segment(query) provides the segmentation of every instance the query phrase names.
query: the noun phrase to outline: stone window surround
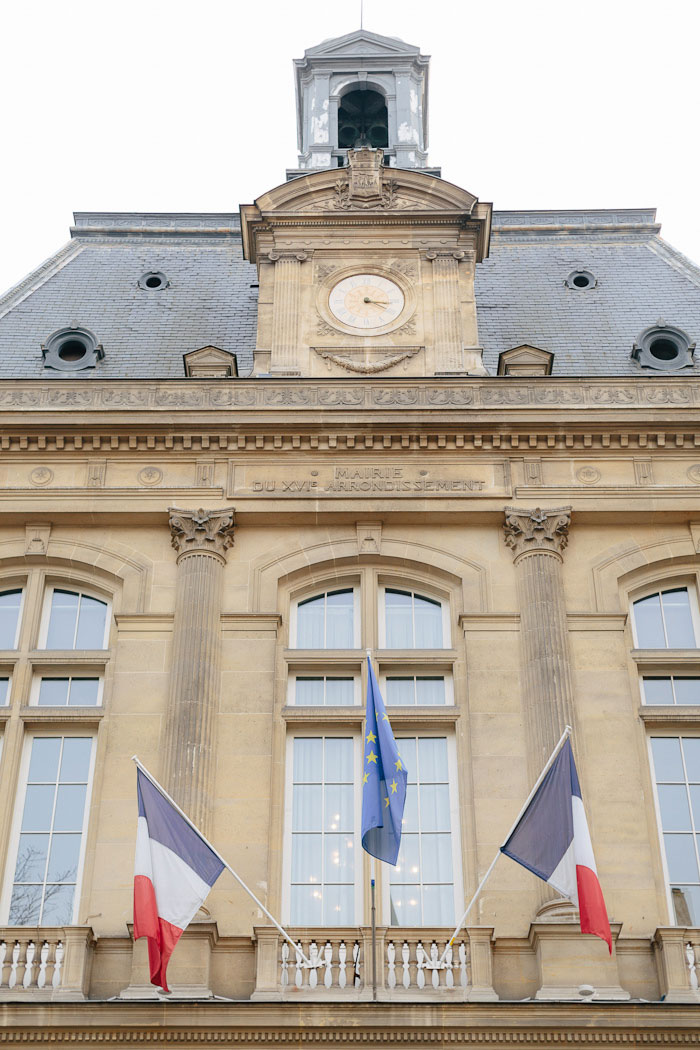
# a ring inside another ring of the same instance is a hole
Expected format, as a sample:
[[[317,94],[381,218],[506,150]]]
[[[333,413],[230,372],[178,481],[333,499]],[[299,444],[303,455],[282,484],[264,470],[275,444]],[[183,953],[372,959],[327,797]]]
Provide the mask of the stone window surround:
[[[96,759],[97,730],[87,729],[80,723],[73,725],[66,723],[58,729],[32,729],[24,733],[22,741],[22,751],[18,776],[16,782],[16,792],[14,810],[6,855],[6,866],[0,886],[0,921],[7,925],[16,864],[32,746],[35,739],[43,737],[83,737],[92,739],[90,767],[87,785],[84,815],[81,836],[80,856],[76,876],[71,925],[78,921],[81,892],[84,871],[91,805],[91,794],[94,782]]]
[[[12,759],[16,768],[21,765],[29,741],[36,735],[89,735],[95,738],[108,700],[109,670],[113,654],[109,645],[111,641],[112,608],[117,596],[85,570],[41,564],[27,566],[23,571],[11,566],[0,574],[0,590],[22,589],[15,650],[2,650],[0,657],[0,673],[11,678],[7,704],[0,708],[0,733],[5,722],[18,715],[21,729],[13,738],[13,754],[8,753],[4,767]],[[39,643],[45,637],[51,593],[54,587],[87,594],[107,603],[105,648],[98,650],[52,650],[40,648]],[[48,676],[82,675],[101,679],[101,705],[96,707],[37,707],[32,704],[33,693],[42,674]],[[9,908],[9,889],[13,878],[21,816],[19,803],[23,780],[21,775],[5,785],[5,790],[12,792],[14,812],[10,823],[5,851],[6,867],[0,874],[1,905],[5,919]],[[74,908],[77,916],[86,845],[90,835],[88,805],[84,824],[81,863]]]

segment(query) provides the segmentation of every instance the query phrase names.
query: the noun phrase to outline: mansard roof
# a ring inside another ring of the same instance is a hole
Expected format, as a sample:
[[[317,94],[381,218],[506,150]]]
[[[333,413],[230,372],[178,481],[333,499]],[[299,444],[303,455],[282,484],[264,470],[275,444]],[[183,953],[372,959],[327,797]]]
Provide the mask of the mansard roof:
[[[79,213],[69,243],[0,300],[0,377],[70,379],[72,375],[106,378],[184,378],[183,355],[208,345],[236,354],[240,376],[250,372],[256,335],[257,281],[256,268],[243,260],[239,222],[237,214],[147,214]],[[487,370],[495,376],[501,352],[526,344],[554,353],[552,376],[644,376],[652,380],[660,374],[642,367],[630,355],[639,333],[663,319],[700,344],[700,269],[662,240],[653,209],[630,210],[494,212],[490,256],[477,267],[476,288],[479,334]],[[90,372],[50,373],[44,368],[41,347],[52,333],[74,324],[93,332],[105,355]],[[567,276],[580,269],[592,273],[596,283],[584,290],[568,287]],[[168,283],[155,291],[139,287],[139,278],[154,271],[164,274]],[[698,376],[700,361],[674,374]]]

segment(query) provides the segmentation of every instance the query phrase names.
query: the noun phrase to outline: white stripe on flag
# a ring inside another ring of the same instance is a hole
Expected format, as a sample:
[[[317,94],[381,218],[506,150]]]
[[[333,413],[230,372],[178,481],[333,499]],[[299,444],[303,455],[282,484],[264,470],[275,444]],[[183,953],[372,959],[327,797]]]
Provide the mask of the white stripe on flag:
[[[135,865],[135,875],[144,875],[150,879],[154,887],[159,917],[177,927],[185,929],[212,888],[182,858],[160,843],[149,838],[146,817],[139,817],[138,823]]]

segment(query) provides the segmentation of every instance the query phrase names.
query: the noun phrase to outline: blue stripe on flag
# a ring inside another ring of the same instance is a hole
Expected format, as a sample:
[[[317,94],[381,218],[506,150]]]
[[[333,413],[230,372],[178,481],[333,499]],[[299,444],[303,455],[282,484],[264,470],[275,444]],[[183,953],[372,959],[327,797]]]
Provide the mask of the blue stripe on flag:
[[[160,843],[171,850],[196,872],[198,876],[211,886],[224,869],[224,864],[199,835],[162,794],[142,771],[137,768],[137,789],[139,817],[145,817],[147,822],[149,838]]]
[[[542,879],[547,881],[564,856],[574,837],[572,806],[572,794],[581,795],[570,743],[567,739],[520,820],[507,841],[501,848],[502,852],[527,868]]]

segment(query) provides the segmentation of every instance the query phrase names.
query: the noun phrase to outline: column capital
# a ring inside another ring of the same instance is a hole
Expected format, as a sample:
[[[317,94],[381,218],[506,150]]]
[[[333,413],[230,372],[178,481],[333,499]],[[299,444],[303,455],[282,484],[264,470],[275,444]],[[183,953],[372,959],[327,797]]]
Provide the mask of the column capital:
[[[211,553],[225,563],[225,553],[234,543],[234,508],[230,507],[219,510],[207,510],[203,509],[191,510],[172,507],[169,511],[169,524],[172,536],[172,545],[178,553],[178,560],[189,553]]]
[[[538,507],[534,509],[525,509],[506,507],[504,529],[506,545],[512,549],[514,561],[517,562],[521,556],[531,553],[551,554],[562,560],[562,553],[568,542],[568,532],[571,521],[571,507],[563,507],[543,510]]]

